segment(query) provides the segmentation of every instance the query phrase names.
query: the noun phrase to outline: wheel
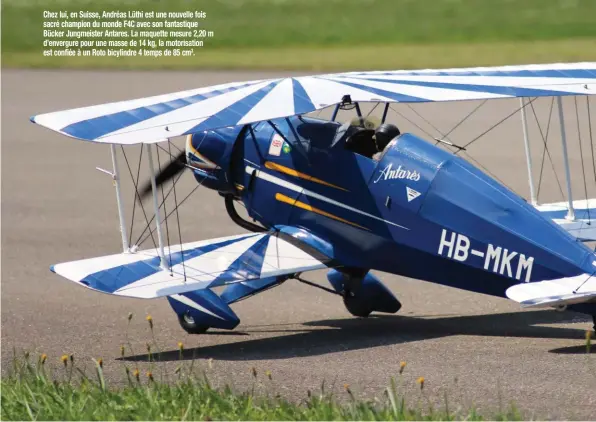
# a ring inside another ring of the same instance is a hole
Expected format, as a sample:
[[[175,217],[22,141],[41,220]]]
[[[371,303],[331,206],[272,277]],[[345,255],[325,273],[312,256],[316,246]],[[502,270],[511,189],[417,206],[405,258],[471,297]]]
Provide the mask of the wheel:
[[[365,318],[369,316],[372,311],[369,307],[367,303],[359,298],[348,292],[344,296],[344,304],[347,310],[354,316]]]
[[[210,328],[209,326],[201,325],[197,324],[192,316],[187,313],[178,316],[179,322],[181,326],[187,333],[192,334],[202,334],[206,332]]]

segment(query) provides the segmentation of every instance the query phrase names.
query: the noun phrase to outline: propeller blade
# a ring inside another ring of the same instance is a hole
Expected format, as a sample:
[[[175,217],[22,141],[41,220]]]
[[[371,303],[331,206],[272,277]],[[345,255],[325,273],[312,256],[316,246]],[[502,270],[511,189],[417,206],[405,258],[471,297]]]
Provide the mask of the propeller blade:
[[[156,187],[160,187],[159,186],[173,178],[185,169],[187,164],[187,160],[185,151],[181,151],[179,155],[172,160],[167,166],[156,175]],[[150,194],[152,189],[150,180],[139,191],[140,199],[144,199]]]

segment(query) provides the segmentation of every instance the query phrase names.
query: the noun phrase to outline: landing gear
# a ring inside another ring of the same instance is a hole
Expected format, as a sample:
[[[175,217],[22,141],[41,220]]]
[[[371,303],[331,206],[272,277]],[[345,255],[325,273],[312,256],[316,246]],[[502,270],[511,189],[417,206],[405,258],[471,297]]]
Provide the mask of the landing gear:
[[[366,270],[360,270],[348,272],[344,271],[330,270],[327,275],[329,281],[334,288],[336,292],[342,295],[344,304],[349,313],[357,317],[368,317],[372,312],[395,313],[401,308],[401,304],[398,300],[381,282],[378,278]]]
[[[206,332],[210,327],[206,325],[197,324],[194,318],[188,313],[183,314],[178,316],[179,322],[181,326],[187,333],[192,334],[202,334]]]
[[[343,297],[343,301],[346,308],[351,315],[358,317],[365,318],[369,316],[373,310],[369,305],[369,304],[363,301],[358,297],[355,296],[353,292],[345,291]]]
[[[239,319],[226,303],[216,294],[208,289],[205,289],[192,292],[183,293],[179,295],[168,296],[168,301],[177,315],[180,326],[189,334],[200,334],[205,333],[210,327],[221,329],[232,329],[239,324]]]

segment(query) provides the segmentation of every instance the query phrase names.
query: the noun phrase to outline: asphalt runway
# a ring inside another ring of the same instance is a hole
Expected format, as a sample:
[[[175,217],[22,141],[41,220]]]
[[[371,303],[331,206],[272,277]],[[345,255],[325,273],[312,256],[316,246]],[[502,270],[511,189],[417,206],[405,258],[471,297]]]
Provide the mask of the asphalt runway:
[[[158,94],[222,82],[276,76],[272,74],[220,72],[99,72],[2,70],[2,371],[8,373],[14,350],[48,354],[50,363],[60,370],[59,357],[73,352],[78,363],[92,369],[92,358],[102,358],[110,382],[124,382],[123,365],[152,369],[156,376],[173,379],[176,366],[180,365],[176,342],[184,342],[183,364],[187,371],[193,356],[197,358],[194,369],[202,368],[215,384],[229,383],[242,391],[256,386],[258,391],[281,394],[294,400],[305,398],[308,390],[318,393],[324,380],[327,390],[347,399],[343,385],[347,383],[358,398],[381,398],[391,376],[398,376],[400,360],[408,363],[399,383],[413,404],[420,398],[415,379],[425,376],[425,395],[439,408],[446,392],[451,408],[476,406],[485,414],[514,402],[527,416],[539,418],[596,419],[596,354],[585,355],[584,336],[592,323],[583,315],[550,311],[522,311],[517,303],[386,274],[379,274],[404,305],[399,314],[361,319],[350,316],[337,297],[293,281],[232,306],[242,320],[237,330],[190,337],[182,330],[165,299],[146,301],[112,297],[83,289],[49,272],[48,267],[55,263],[119,252],[120,243],[114,194],[109,177],[95,170],[95,166],[110,168],[109,148],[65,138],[28,122],[31,115],[49,111]],[[528,190],[520,120],[517,114],[473,144],[468,153],[526,198]],[[180,209],[184,241],[229,235],[243,232],[227,218],[221,198],[215,193],[201,188]],[[464,102],[410,107],[400,105],[390,119],[421,133],[408,118],[435,137],[439,135],[415,114],[419,112],[445,133],[479,104]],[[449,136],[452,141],[466,143],[517,108],[515,100],[496,100],[486,104]],[[585,197],[573,99],[565,99],[574,192],[578,200]],[[560,201],[561,195],[547,159],[540,194],[541,201]],[[563,184],[558,126],[554,111],[549,143],[559,176]],[[145,317],[152,314],[161,356],[158,362],[147,363],[146,344],[153,341]],[[534,123],[530,120],[534,162],[537,174],[542,156],[542,141]],[[543,119],[549,112],[550,100],[537,101],[536,113]],[[178,194],[194,187],[192,177],[185,174]],[[308,278],[325,285],[325,272],[315,272]],[[118,360],[122,343],[127,345],[127,355],[137,359]],[[585,98],[579,98],[579,109],[585,125]],[[590,147],[586,132],[582,132],[584,150]],[[587,194],[596,197],[596,186],[592,183]],[[591,159],[586,154],[586,172],[591,172]],[[127,316],[131,311],[134,315],[127,331]],[[251,374],[253,366],[259,373],[256,382]],[[264,371],[271,371],[272,381],[265,378]]]

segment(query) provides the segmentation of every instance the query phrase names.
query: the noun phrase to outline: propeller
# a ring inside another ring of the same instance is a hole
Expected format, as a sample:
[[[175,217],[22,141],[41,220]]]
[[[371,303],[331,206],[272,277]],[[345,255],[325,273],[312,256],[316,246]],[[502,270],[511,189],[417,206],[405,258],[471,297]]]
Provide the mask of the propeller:
[[[157,174],[155,178],[156,188],[173,178],[181,172],[187,167],[187,159],[185,151],[181,151],[166,167]],[[152,189],[151,183],[149,180],[139,191],[139,195],[141,200],[145,199],[150,194]]]

